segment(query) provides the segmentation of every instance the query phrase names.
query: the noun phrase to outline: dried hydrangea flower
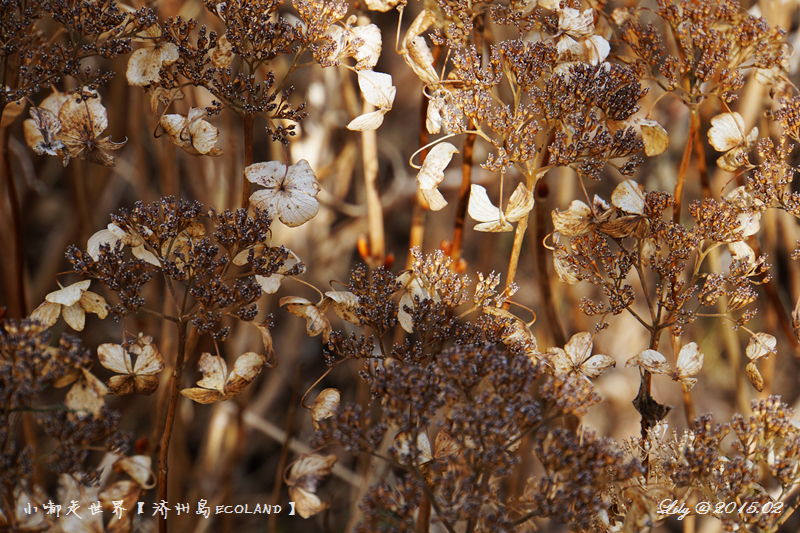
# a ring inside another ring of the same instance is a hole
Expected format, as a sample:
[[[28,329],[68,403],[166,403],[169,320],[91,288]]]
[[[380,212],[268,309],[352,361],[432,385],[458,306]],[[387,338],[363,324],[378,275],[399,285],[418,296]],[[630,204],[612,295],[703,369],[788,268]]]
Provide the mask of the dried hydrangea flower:
[[[323,298],[319,303],[315,304],[302,297],[289,296],[280,299],[279,304],[282,308],[285,304],[289,312],[302,318],[306,318],[307,324],[307,334],[312,337],[323,333],[323,341],[327,343],[332,329],[330,323],[325,314],[332,301],[330,298]]]
[[[329,503],[323,503],[315,493],[319,484],[324,477],[328,476],[337,460],[336,455],[327,455],[313,454],[303,456],[293,464],[286,481],[288,486],[291,499],[295,501],[297,513],[304,518],[308,518],[329,507]]]
[[[207,114],[205,108],[191,108],[187,117],[179,114],[166,114],[161,117],[160,124],[176,145],[187,151],[191,148],[204,155],[217,156],[222,155],[222,150],[214,148],[219,136],[219,129],[203,119]]]
[[[670,141],[669,136],[665,129],[657,121],[650,119],[644,119],[639,121],[646,154],[649,158],[661,154],[669,147]]]
[[[254,207],[265,210],[271,217],[277,216],[283,223],[290,227],[300,226],[315,216],[320,208],[316,198],[320,188],[312,169],[306,160],[302,160],[288,167],[278,161],[256,163],[245,168],[245,175],[250,182],[263,186],[264,190],[257,191],[250,196],[250,202]]]
[[[87,99],[70,97],[61,107],[58,118],[62,126],[60,139],[66,149],[64,163],[65,167],[73,157],[106,166],[114,166],[115,158],[105,151],[109,150],[119,150],[127,141],[116,143],[109,138],[97,139],[108,128],[108,121],[106,109],[96,97]]]
[[[556,209],[551,213],[555,231],[560,234],[567,237],[575,237],[593,231],[595,224],[593,220],[592,211],[588,205],[579,200],[572,200],[566,212],[560,212]]]
[[[30,111],[31,118],[24,121],[23,126],[26,143],[39,155],[45,154],[57,157],[64,146],[59,137],[62,125],[58,117],[62,106],[70,97],[54,89],[52,93],[43,100],[38,107],[34,106]]]
[[[124,245],[131,246],[132,253],[135,257],[155,266],[160,267],[161,263],[157,256],[152,252],[146,248],[145,242],[143,238],[136,234],[127,233],[118,226],[110,222],[105,230],[101,230],[92,235],[89,239],[87,245],[87,251],[94,260],[100,260],[100,250],[102,245],[107,245],[113,250],[120,242]]]
[[[158,384],[158,374],[165,368],[165,362],[156,346],[149,341],[140,348],[134,365],[131,360],[131,352],[121,345],[108,343],[100,345],[97,350],[100,363],[103,367],[119,374],[110,378],[108,385],[112,393],[120,395],[133,394],[149,395],[156,391]]]
[[[199,387],[180,390],[183,396],[199,403],[208,404],[223,400],[227,400],[237,396],[257,377],[266,362],[266,358],[262,355],[252,352],[247,352],[237,358],[232,371],[228,377],[226,361],[217,355],[213,356],[208,353],[203,353],[198,364],[199,369],[204,377],[196,383]]]
[[[352,56],[357,62],[354,68],[358,70],[372,70],[378,62],[382,48],[382,41],[380,29],[374,24],[368,24],[360,26],[354,26],[357,20],[356,16],[351,16],[343,26],[333,25],[328,29],[326,36],[333,42],[334,46],[325,57],[319,58],[323,64],[337,64],[342,60]]]
[[[134,52],[129,59],[126,75],[129,84],[135,86],[145,86],[153,84],[161,80],[160,70],[175,63],[179,57],[178,47],[170,42],[160,41],[162,34],[162,28],[155,23],[133,40],[146,43],[144,47]]]
[[[591,333],[582,332],[573,336],[563,348],[552,348],[549,352],[549,361],[555,373],[560,375],[571,374],[580,374],[586,379],[599,377],[608,368],[616,366],[616,360],[606,355],[597,354],[592,355],[593,342]]]
[[[758,128],[754,127],[746,136],[744,120],[738,112],[732,113],[723,113],[712,118],[711,123],[712,127],[708,131],[709,142],[718,152],[726,152],[722,157],[718,158],[717,163],[720,168],[732,173],[742,166],[749,166],[748,153],[755,145],[758,135]]]
[[[509,200],[504,213],[502,209],[493,205],[489,199],[485,188],[477,184],[472,184],[468,208],[468,212],[471,217],[480,223],[473,228],[477,231],[486,232],[504,232],[514,230],[509,222],[517,222],[530,212],[534,204],[534,198],[532,193],[523,183],[519,183]]]
[[[76,331],[82,331],[85,324],[85,312],[93,313],[103,319],[107,316],[108,310],[106,302],[104,298],[88,290],[92,280],[85,280],[73,284],[47,295],[44,302],[32,312],[31,318],[38,321],[48,328],[53,326],[58,318],[62,314],[68,325]]]
[[[638,355],[626,361],[626,368],[637,365],[653,374],[665,375],[676,381],[680,382],[687,391],[692,389],[698,380],[689,376],[697,374],[702,368],[705,356],[700,352],[696,343],[692,342],[682,347],[679,353],[675,371],[672,371],[665,358],[660,352],[651,349],[645,350]]]
[[[437,19],[435,14],[428,9],[423,9],[417,16],[410,26],[399,50],[404,59],[418,77],[422,80],[424,84],[433,84],[439,82],[439,77],[433,65],[433,56],[424,38],[421,34],[429,28]]]
[[[376,107],[376,111],[366,113],[355,118],[347,125],[348,129],[355,131],[367,131],[377,129],[383,122],[384,116],[392,107],[396,93],[396,87],[392,85],[392,75],[374,72],[369,70],[359,70],[358,75],[358,82],[365,100]]]

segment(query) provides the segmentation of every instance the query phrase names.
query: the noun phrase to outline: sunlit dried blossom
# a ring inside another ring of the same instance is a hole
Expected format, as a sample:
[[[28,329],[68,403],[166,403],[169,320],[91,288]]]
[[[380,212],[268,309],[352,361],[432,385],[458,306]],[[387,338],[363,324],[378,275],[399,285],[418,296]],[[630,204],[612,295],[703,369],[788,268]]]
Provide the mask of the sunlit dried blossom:
[[[582,332],[573,336],[563,349],[557,347],[552,349],[548,352],[550,364],[556,374],[580,374],[589,380],[599,377],[608,368],[616,366],[616,361],[609,356],[597,354],[592,355],[593,341],[590,333]]]
[[[129,84],[135,86],[145,86],[160,81],[160,70],[173,64],[179,57],[178,47],[174,43],[162,40],[162,28],[158,25],[153,25],[138,36],[135,40],[145,43],[144,47],[134,52],[128,62],[126,75]]]
[[[377,129],[383,122],[385,114],[391,110],[396,94],[396,87],[392,85],[392,76],[388,74],[375,72],[368,70],[360,70],[357,72],[359,86],[366,101],[376,107],[377,110],[359,116],[348,123],[347,128],[354,131],[367,131]]]
[[[198,387],[180,390],[182,395],[199,403],[207,404],[236,397],[255,379],[266,363],[265,356],[252,352],[247,352],[236,359],[233,370],[228,376],[226,361],[219,356],[203,353],[198,364],[198,368],[204,377],[197,383]]]
[[[52,327],[61,314],[69,326],[76,331],[82,331],[85,324],[85,316],[87,312],[97,314],[102,320],[108,315],[108,307],[104,298],[97,294],[88,290],[92,280],[86,280],[73,284],[47,295],[44,302],[35,309],[30,318],[37,320],[47,327]]]
[[[253,183],[266,188],[255,192],[250,196],[250,201],[253,206],[264,210],[271,216],[276,216],[285,224],[290,227],[300,226],[315,216],[319,209],[319,205],[315,197],[320,189],[315,174],[306,160],[301,161],[288,167],[280,162],[274,161],[263,163],[256,163],[247,167],[245,171],[246,178]]]
[[[106,108],[102,105],[97,97],[88,96],[88,98],[71,96],[61,107],[58,118],[62,127],[59,137],[66,150],[64,157],[64,166],[68,164],[71,158],[76,158],[106,166],[114,166],[115,158],[106,152],[120,149],[127,142],[115,143],[107,137],[101,139],[97,138],[108,128],[108,122]]]
[[[161,117],[160,124],[165,131],[176,145],[191,153],[190,148],[194,148],[199,154],[214,156],[222,155],[222,150],[215,147],[219,134],[219,129],[203,119],[207,114],[205,108],[191,108],[187,116],[176,114],[166,114]]]
[[[712,126],[708,133],[709,141],[718,152],[727,152],[716,161],[723,170],[733,172],[742,166],[749,166],[748,154],[755,145],[758,135],[758,128],[754,128],[745,135],[745,125],[742,117],[738,112],[720,114],[711,119]]]
[[[116,344],[103,344],[98,347],[98,358],[102,366],[121,375],[113,376],[108,383],[111,393],[116,394],[141,394],[148,395],[154,393],[158,386],[158,375],[166,366],[163,358],[155,345],[142,339],[141,346],[135,345],[130,348]],[[136,355],[135,366],[131,361],[131,352]]]
[[[509,222],[517,222],[525,216],[533,209],[534,199],[532,192],[523,183],[519,183],[514,192],[509,199],[505,211],[491,203],[484,187],[474,184],[472,185],[468,207],[469,216],[481,223],[474,227],[475,231],[492,232],[502,232],[514,230]]]

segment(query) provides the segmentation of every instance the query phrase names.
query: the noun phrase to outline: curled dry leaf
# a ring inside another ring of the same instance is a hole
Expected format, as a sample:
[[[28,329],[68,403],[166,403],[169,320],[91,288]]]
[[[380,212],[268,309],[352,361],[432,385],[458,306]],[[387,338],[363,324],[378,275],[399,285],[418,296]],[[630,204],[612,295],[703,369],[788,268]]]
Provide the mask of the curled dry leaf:
[[[48,328],[53,326],[61,314],[69,326],[76,331],[82,331],[85,325],[85,312],[94,313],[103,320],[108,314],[108,306],[103,297],[87,290],[92,280],[85,280],[48,294],[44,302],[33,311],[31,318],[38,321]]]
[[[160,124],[174,144],[191,153],[191,148],[204,155],[217,156],[222,155],[222,150],[214,148],[219,136],[219,130],[211,124],[202,118],[207,116],[205,108],[191,108],[187,117],[179,114],[166,114],[161,117]]]
[[[366,0],[366,4],[369,10],[373,11],[386,12],[396,7],[400,2],[400,0]]]
[[[60,139],[66,149],[64,161],[65,167],[69,162],[70,158],[78,158],[89,162],[106,166],[114,166],[116,159],[105,151],[120,149],[127,141],[120,143],[113,143],[108,136],[102,139],[97,138],[108,128],[108,122],[106,108],[102,105],[97,97],[91,97],[87,99],[71,97],[61,106],[58,118],[62,127]]]
[[[458,149],[452,144],[447,142],[442,142],[432,148],[423,163],[417,176],[417,181],[421,192],[431,210],[436,211],[440,210],[447,205],[447,202],[439,191],[438,187],[444,179],[444,170],[449,164],[454,153],[459,153]]]
[[[157,117],[162,116],[159,112],[159,105],[162,104],[165,110],[175,101],[184,99],[185,95],[181,89],[176,87],[169,90],[161,87],[157,87],[151,91],[150,105],[152,113]]]
[[[532,193],[523,183],[519,183],[509,200],[505,213],[498,207],[494,206],[489,199],[485,188],[477,184],[472,184],[468,208],[468,213],[473,219],[481,223],[474,227],[475,231],[488,232],[504,232],[514,229],[509,222],[517,222],[529,213],[534,204],[534,198]]]
[[[563,248],[558,248],[553,252],[554,269],[559,279],[563,282],[571,285],[580,282],[578,267],[573,262],[569,261],[569,254]]]
[[[154,84],[161,79],[160,72],[163,67],[168,67],[177,61],[179,54],[178,48],[175,44],[161,40],[162,32],[160,26],[154,24],[138,36],[135,40],[146,43],[144,47],[134,52],[129,59],[126,75],[129,84],[133,86],[145,86]]]
[[[510,326],[506,331],[506,335],[502,338],[502,342],[507,346],[511,346],[515,344],[522,343],[525,345],[526,351],[530,354],[538,352],[538,342],[527,323],[509,311],[504,309],[487,305],[481,309],[487,314],[511,321]]]
[[[277,216],[283,223],[290,227],[300,226],[315,216],[320,208],[316,198],[320,189],[315,174],[306,160],[301,161],[288,167],[276,161],[258,163],[248,166],[245,170],[246,178],[251,182],[266,188],[255,192],[250,197],[250,202],[253,206],[267,211],[271,217]]]
[[[414,434],[414,432],[405,431],[400,433],[394,438],[393,447],[394,455],[401,464],[412,464],[416,466],[420,466],[424,465],[432,460],[433,456],[429,439],[426,433],[422,432]]]
[[[764,382],[763,378],[758,369],[755,361],[750,361],[746,366],[746,372],[749,380],[755,389],[760,392],[762,391],[764,386]]]
[[[121,375],[111,377],[108,384],[112,393],[117,395],[136,394],[150,395],[158,388],[158,375],[166,366],[163,358],[155,345],[151,343],[144,343],[136,359],[136,364],[132,364],[130,352],[120,345],[107,343],[98,347],[98,357],[101,365],[106,368]]]
[[[121,480],[99,492],[98,498],[103,506],[104,510],[114,512],[116,507],[115,503],[122,502],[121,509],[118,509],[117,521],[111,522],[105,533],[128,533],[132,529],[127,525],[133,523],[133,516],[137,510],[137,505],[142,489],[137,483],[127,480]],[[96,533],[97,530],[92,530],[92,533]]]
[[[328,343],[328,338],[332,328],[329,321],[324,313],[331,304],[330,298],[323,298],[319,303],[315,304],[301,297],[288,296],[280,299],[279,304],[282,308],[285,304],[289,312],[295,315],[306,319],[307,325],[307,332],[309,336],[316,336],[322,333],[324,342]]]
[[[217,40],[217,45],[213,50],[210,58],[212,63],[216,68],[224,70],[231,66],[234,56],[232,46],[226,35],[221,35]]]
[[[295,462],[290,470],[287,481],[290,497],[295,502],[297,511],[302,517],[307,518],[316,514],[329,507],[329,503],[323,503],[315,493],[320,482],[323,478],[329,475],[337,459],[335,455],[327,455],[314,454],[303,456]]]
[[[375,72],[370,70],[358,70],[358,83],[365,100],[376,107],[376,111],[361,115],[352,120],[346,127],[351,131],[368,131],[377,129],[383,122],[384,116],[392,107],[396,94],[396,87],[392,85],[392,76],[388,74]]]
[[[332,388],[327,388],[320,392],[311,407],[312,422],[315,430],[319,430],[319,422],[334,415],[338,411],[340,403],[341,395],[338,389]]]
[[[549,353],[551,366],[556,374],[579,374],[588,380],[599,377],[608,368],[616,366],[616,361],[609,356],[598,354],[592,355],[593,342],[591,334],[587,332],[581,332],[571,337],[564,349],[558,348],[552,348]]]
[[[761,332],[752,335],[746,349],[746,355],[752,362],[764,357],[768,358],[771,353],[776,353],[777,340],[774,336]]]
[[[640,123],[646,156],[652,157],[664,153],[669,146],[670,140],[667,132],[657,121],[649,119],[645,119],[638,122]]]
[[[251,352],[247,352],[237,358],[232,372],[227,377],[227,363],[219,356],[213,356],[208,353],[203,353],[198,364],[198,368],[204,377],[196,384],[200,387],[181,390],[181,394],[190,399],[199,403],[207,404],[230,399],[239,395],[247,385],[251,383],[260,372],[266,362],[265,356]]]
[[[574,237],[593,231],[594,225],[591,208],[586,204],[579,200],[572,200],[566,212],[560,212],[556,209],[551,213],[555,231],[567,237]]]

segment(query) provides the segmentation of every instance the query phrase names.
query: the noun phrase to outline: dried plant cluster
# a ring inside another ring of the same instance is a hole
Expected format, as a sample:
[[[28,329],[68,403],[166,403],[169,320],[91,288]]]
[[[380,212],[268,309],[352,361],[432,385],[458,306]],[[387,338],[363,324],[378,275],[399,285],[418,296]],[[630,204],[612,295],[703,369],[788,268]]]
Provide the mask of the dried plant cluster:
[[[799,193],[793,183],[800,131],[800,92],[795,84],[798,3],[674,0],[652,3],[537,0],[486,2],[191,0],[142,5],[102,1],[0,0],[0,165],[3,185],[0,338],[0,532],[94,532],[235,530],[400,532],[559,531],[630,533],[673,530],[774,532],[796,530],[800,491],[800,423],[793,419],[800,357]],[[218,510],[245,504],[289,508],[296,513],[255,517]]]

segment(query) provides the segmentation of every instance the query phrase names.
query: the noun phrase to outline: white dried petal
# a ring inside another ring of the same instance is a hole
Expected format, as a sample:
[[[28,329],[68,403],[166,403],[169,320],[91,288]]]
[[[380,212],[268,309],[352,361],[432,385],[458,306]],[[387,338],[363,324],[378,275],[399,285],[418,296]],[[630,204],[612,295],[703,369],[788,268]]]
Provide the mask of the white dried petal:
[[[704,355],[700,352],[696,343],[692,342],[682,347],[679,353],[676,365],[676,374],[678,379],[682,379],[697,374],[702,368],[704,361]]]
[[[475,231],[492,232],[497,232],[510,231],[514,228],[506,221],[500,208],[492,204],[484,187],[476,184],[472,184],[468,208],[468,213],[473,219],[482,223],[475,226]]]
[[[646,119],[640,121],[642,136],[645,148],[645,152],[647,156],[651,157],[662,154],[669,147],[670,141],[668,133],[656,120]]]
[[[751,360],[746,366],[746,372],[749,380],[755,389],[760,392],[762,391],[764,386],[764,382],[763,378],[758,369],[755,362]]]
[[[417,175],[417,181],[422,192],[431,209],[435,211],[443,208],[447,203],[437,188],[440,183],[444,180],[444,170],[449,164],[454,153],[459,153],[458,149],[452,144],[447,142],[442,142],[433,147],[426,157]]]
[[[523,183],[519,183],[517,187],[510,197],[506,208],[506,212],[505,216],[506,220],[513,222],[518,222],[532,210],[534,205],[534,197],[532,192]]]
[[[283,223],[292,228],[301,225],[315,216],[320,208],[316,198],[320,188],[313,171],[306,160],[301,160],[296,164],[290,166],[287,171],[286,166],[278,162],[257,163],[249,166],[245,169],[246,178],[253,183],[264,186],[265,190],[257,191],[251,195],[250,201],[254,206],[265,210],[272,216],[278,216]]]
[[[565,251],[560,249],[556,249],[553,254],[554,266],[555,271],[558,277],[561,281],[571,285],[580,282],[578,268],[571,262],[567,260],[569,254]]]
[[[753,265],[755,263],[756,257],[754,250],[749,245],[742,241],[736,241],[738,242],[729,243],[728,247],[732,260],[742,262],[749,265]]]
[[[738,112],[728,112],[716,116],[711,119],[711,127],[708,132],[709,142],[717,151],[725,152],[745,143],[745,126],[743,118]]]
[[[594,34],[594,13],[593,9],[589,8],[580,13],[577,9],[570,8],[556,9],[559,19],[559,29],[564,33],[576,39],[589,36]]]
[[[79,302],[83,293],[88,289],[91,283],[91,280],[84,280],[86,281],[77,282],[59,290],[49,293],[45,298],[46,301],[63,305],[64,306],[70,306]]]
[[[623,211],[630,214],[634,214],[643,215],[645,207],[645,196],[643,188],[639,184],[632,180],[628,179],[618,185],[613,192],[611,202],[614,206]]]

